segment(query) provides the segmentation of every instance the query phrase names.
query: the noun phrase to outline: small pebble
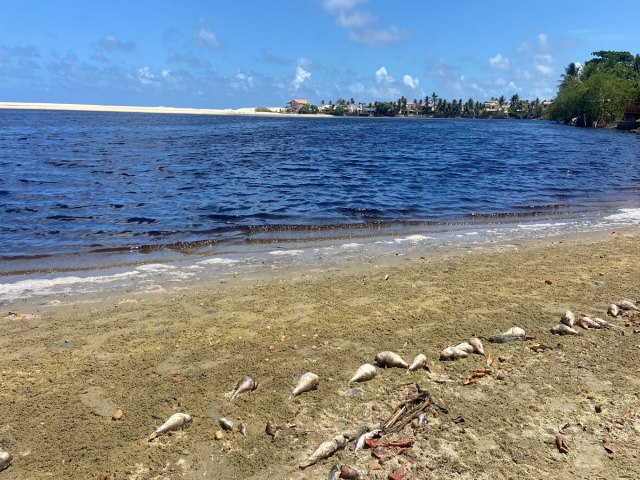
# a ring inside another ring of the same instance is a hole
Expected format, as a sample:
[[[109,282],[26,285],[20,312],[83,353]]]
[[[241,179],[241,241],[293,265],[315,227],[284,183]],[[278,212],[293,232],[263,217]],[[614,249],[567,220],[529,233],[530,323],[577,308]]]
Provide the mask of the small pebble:
[[[222,440],[224,437],[223,431],[219,430],[215,432],[214,436],[215,440]]]
[[[123,411],[120,409],[118,409],[113,413],[112,418],[113,421],[117,421],[122,419],[124,415]]]

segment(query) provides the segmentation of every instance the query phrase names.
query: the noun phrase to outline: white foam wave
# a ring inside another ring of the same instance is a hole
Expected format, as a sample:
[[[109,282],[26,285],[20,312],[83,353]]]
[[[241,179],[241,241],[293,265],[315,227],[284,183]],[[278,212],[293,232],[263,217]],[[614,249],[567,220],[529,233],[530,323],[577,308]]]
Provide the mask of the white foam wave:
[[[343,248],[348,248],[346,249],[352,248],[356,248],[362,246],[362,244],[356,243],[347,243],[349,244],[344,244],[340,246]]]
[[[567,223],[564,223],[560,222],[558,223],[548,223],[530,224],[526,224],[518,225],[518,228],[526,230],[542,230],[550,228],[558,227],[567,225]]]
[[[270,255],[281,256],[285,255],[289,255],[293,256],[302,254],[305,251],[301,250],[276,250],[268,252]]]
[[[618,213],[605,217],[606,220],[610,220],[624,222],[634,223],[640,221],[640,208],[633,209],[629,208],[627,209],[620,209]]]
[[[239,263],[239,261],[237,260],[226,258],[219,257],[215,257],[209,259],[198,262],[199,265],[229,265]]]
[[[404,238],[394,239],[395,244],[396,243],[404,243],[406,242],[417,243],[429,240],[429,239],[433,239],[433,237],[422,235],[414,234],[416,235],[411,235]]]
[[[140,265],[135,269],[141,272],[148,272],[152,273],[157,272],[161,272],[175,269],[177,267],[173,266],[164,264],[148,264],[144,265]]]

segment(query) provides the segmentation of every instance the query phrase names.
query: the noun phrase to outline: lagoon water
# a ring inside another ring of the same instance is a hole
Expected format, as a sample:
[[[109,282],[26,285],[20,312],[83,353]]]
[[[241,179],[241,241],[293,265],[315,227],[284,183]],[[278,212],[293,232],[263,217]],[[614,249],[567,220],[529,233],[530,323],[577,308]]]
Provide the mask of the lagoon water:
[[[573,229],[603,229],[640,220],[640,138],[613,130],[589,130],[566,127],[542,121],[242,117],[0,110],[0,283],[0,298],[14,298],[17,283],[38,280],[60,278],[59,271],[151,263],[163,272],[186,260],[192,271],[195,265],[224,267],[256,257],[258,251],[269,258],[299,256],[313,246],[335,247],[425,242],[452,243],[465,236],[477,242]],[[146,269],[118,270],[117,275],[139,277]],[[83,278],[103,278],[92,271]]]

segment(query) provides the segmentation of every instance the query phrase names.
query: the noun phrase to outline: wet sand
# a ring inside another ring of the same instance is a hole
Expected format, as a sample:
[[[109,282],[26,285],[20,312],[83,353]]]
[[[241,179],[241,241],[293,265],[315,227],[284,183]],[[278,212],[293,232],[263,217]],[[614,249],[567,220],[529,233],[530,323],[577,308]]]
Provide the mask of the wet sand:
[[[251,479],[274,478],[326,478],[333,463],[358,465],[373,478],[385,479],[403,463],[408,471],[406,478],[461,479],[551,478],[639,478],[639,409],[640,318],[614,319],[605,315],[609,303],[625,298],[636,300],[640,291],[640,245],[636,230],[597,240],[554,240],[518,249],[398,260],[392,264],[372,263],[323,273],[313,269],[275,272],[271,278],[209,283],[170,295],[140,295],[136,292],[97,303],[40,308],[35,317],[3,318],[0,345],[2,368],[0,446],[14,454],[13,464],[0,475],[5,479],[76,478],[132,479],[179,478]],[[415,430],[410,426],[389,438],[414,440],[411,448],[375,463],[370,448],[353,454],[353,446],[303,471],[297,464],[323,441],[339,433],[375,426],[415,389],[415,381],[430,392],[436,402],[446,408]],[[346,383],[357,368],[383,350],[394,350],[409,360],[422,351],[433,364],[434,373],[387,369],[372,381],[351,387]],[[489,359],[476,354],[452,363],[437,360],[440,349],[476,336],[487,337],[517,325],[537,337],[532,341],[484,345]],[[611,320],[615,329],[581,331],[581,336],[557,337],[548,332],[566,309]],[[191,414],[194,422],[188,429],[147,442],[147,437],[176,410]],[[290,400],[289,396],[300,375],[309,369],[322,378],[318,389]],[[229,403],[228,393],[245,372],[258,378],[259,388]],[[221,440],[214,439],[220,416],[247,424],[247,435],[224,433]],[[273,443],[263,431],[268,420],[283,427]],[[469,385],[462,385],[471,372],[485,368],[488,374]],[[561,431],[570,451],[560,454],[554,441]],[[121,421],[110,418],[117,408],[125,413]],[[35,306],[24,303],[24,312],[32,312]],[[534,352],[536,343],[548,347]]]

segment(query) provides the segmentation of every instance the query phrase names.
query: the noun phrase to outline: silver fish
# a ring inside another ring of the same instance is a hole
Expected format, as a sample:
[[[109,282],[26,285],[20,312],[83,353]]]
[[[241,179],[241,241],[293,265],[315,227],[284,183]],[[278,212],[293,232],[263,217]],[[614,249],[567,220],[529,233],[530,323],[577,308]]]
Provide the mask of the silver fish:
[[[565,335],[579,335],[579,332],[573,329],[573,328],[561,323],[557,325],[550,329],[550,330],[552,334]]]
[[[614,328],[614,326],[605,320],[597,317],[592,320],[599,324],[602,328],[611,329],[609,328]]]
[[[576,318],[574,313],[569,310],[567,310],[561,317],[561,318],[560,322],[570,327],[574,326],[576,322]]]
[[[328,480],[339,480],[340,476],[340,470],[338,466],[339,465],[334,464],[331,468],[328,476]]]
[[[347,444],[348,441],[346,437],[341,434],[338,434],[332,439],[323,443],[310,455],[298,465],[301,470],[315,464],[321,460],[329,457],[339,450],[344,448]]]
[[[473,346],[474,350],[474,352],[481,355],[485,355],[484,347],[483,346],[482,341],[478,338],[474,337],[469,340],[469,344]]]
[[[377,372],[375,366],[369,364],[365,364],[358,368],[358,369],[353,376],[349,382],[349,383],[358,382],[363,382],[368,381],[376,377]]]
[[[619,302],[618,301],[617,305],[620,309],[625,310],[627,310],[640,311],[640,308],[639,308],[632,302],[628,300],[623,300]]]
[[[189,415],[184,413],[176,413],[171,415],[168,420],[159,427],[148,439],[148,441],[151,441],[159,436],[163,434],[171,431],[175,431],[179,429],[183,430],[189,426],[193,418]]]
[[[462,350],[469,354],[474,353],[475,349],[473,346],[466,342],[462,342],[454,346],[454,348],[458,348],[456,349]]]
[[[302,393],[318,388],[319,382],[319,376],[312,372],[308,372],[302,375],[297,385],[292,392],[292,396],[296,396]]]
[[[408,368],[408,364],[406,362],[401,356],[394,352],[388,351],[384,351],[377,354],[375,358],[375,362],[377,366],[385,368],[387,367]]]
[[[0,449],[0,471],[1,471],[9,467],[12,461],[12,454],[2,449]]]
[[[249,375],[245,375],[238,381],[232,394],[230,400],[232,401],[239,395],[245,392],[250,392],[256,390],[258,386],[257,382],[254,378]]]
[[[352,451],[356,452],[364,447],[365,443],[366,440],[372,438],[381,432],[381,430],[379,429],[375,429],[368,432],[361,434],[357,439],[355,443],[354,450]]]
[[[411,363],[408,368],[408,371],[415,371],[419,369],[424,368],[427,364],[427,357],[423,354],[421,353],[416,356]]]
[[[233,429],[233,422],[232,422],[224,417],[219,419],[219,423],[222,429],[228,431],[232,431]]]
[[[448,347],[443,349],[440,355],[440,360],[455,360],[467,357],[468,353],[455,347]]]
[[[515,326],[505,332],[501,333],[501,334],[489,337],[489,342],[496,343],[504,343],[513,341],[522,340],[525,338],[525,330],[519,327]]]
[[[618,306],[615,304],[611,304],[608,309],[608,314],[612,316],[612,317],[616,317],[620,314],[620,310]]]

